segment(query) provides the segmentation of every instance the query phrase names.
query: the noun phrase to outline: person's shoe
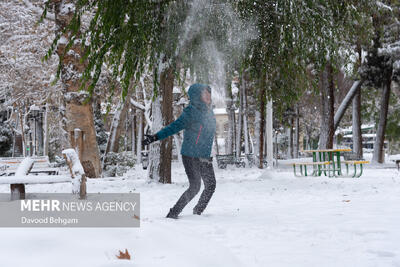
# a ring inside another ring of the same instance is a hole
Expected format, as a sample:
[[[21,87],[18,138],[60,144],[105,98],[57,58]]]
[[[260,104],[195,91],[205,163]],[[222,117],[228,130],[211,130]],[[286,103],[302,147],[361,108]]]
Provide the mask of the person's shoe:
[[[178,219],[178,214],[174,213],[172,209],[171,208],[169,212],[166,217],[166,218],[177,219]]]
[[[193,214],[196,215],[201,215],[201,212],[195,209],[193,209]]]

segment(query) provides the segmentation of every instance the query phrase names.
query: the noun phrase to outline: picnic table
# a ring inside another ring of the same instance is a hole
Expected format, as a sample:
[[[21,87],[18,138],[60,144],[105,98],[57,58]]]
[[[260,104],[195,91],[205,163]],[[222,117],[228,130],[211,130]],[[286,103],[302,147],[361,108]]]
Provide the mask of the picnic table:
[[[340,157],[341,152],[348,152],[353,151],[350,149],[343,148],[339,149],[328,149],[310,150],[306,150],[302,152],[308,153],[312,153],[313,157],[313,162],[323,161],[324,162],[329,161],[332,168],[332,170],[331,170],[333,177],[336,173],[338,175],[342,175],[341,168],[341,161]],[[319,177],[322,173],[322,168],[318,165]],[[329,169],[328,171],[328,176],[331,176]],[[324,174],[326,175],[327,170],[324,170]]]
[[[306,150],[302,152],[308,153],[312,153],[313,162],[298,162],[292,163],[294,170],[295,177],[296,176],[321,176],[323,172],[325,176],[332,177],[361,177],[363,170],[363,164],[368,164],[370,161],[360,160],[347,160],[341,161],[341,152],[349,152],[353,150],[346,148],[339,148],[337,149],[328,149]],[[344,174],[342,170],[342,162],[346,167],[346,173]],[[307,166],[312,166],[312,173],[307,172]],[[296,174],[296,166],[299,166],[300,170],[300,175]],[[350,173],[349,169],[349,165],[354,167],[353,173]]]

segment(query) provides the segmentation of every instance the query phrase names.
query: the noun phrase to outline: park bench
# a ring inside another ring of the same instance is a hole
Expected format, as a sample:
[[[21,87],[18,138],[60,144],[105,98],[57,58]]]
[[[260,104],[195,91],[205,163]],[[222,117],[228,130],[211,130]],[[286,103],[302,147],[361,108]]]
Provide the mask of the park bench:
[[[74,149],[67,149],[62,152],[70,171],[70,176],[64,175],[29,175],[35,163],[33,159],[28,157],[21,161],[16,171],[14,176],[6,176],[0,177],[0,184],[10,184],[11,198],[12,200],[23,199],[25,198],[25,184],[46,184],[63,183],[67,182],[72,184],[72,193],[77,194],[78,192],[82,198],[86,195],[86,179],[84,171],[79,159],[79,158]]]
[[[225,169],[229,163],[231,165],[235,164],[238,168],[236,157],[236,155],[235,154],[227,154],[223,155],[216,155],[217,162],[218,168],[223,169]]]
[[[226,168],[228,164],[233,165],[234,165],[239,168],[242,167],[244,168],[246,165],[246,157],[250,168],[251,167],[255,164],[255,162],[253,154],[247,154],[238,158],[234,152],[233,154],[217,155],[216,156],[218,168],[222,169]]]
[[[30,170],[30,174],[40,174],[57,175],[59,171],[59,168],[54,168],[49,161],[48,157],[46,156],[35,156],[35,157],[30,158],[34,160],[34,165],[31,171]],[[23,157],[14,157],[12,158],[0,158],[0,176],[11,176],[15,174],[15,172],[20,164],[25,158]]]

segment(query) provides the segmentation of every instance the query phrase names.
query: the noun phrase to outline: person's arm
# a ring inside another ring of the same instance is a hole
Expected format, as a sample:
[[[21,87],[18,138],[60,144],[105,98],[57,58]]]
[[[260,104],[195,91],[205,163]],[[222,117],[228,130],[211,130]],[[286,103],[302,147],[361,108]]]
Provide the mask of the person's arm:
[[[161,140],[173,135],[184,129],[189,125],[191,121],[190,116],[191,118],[191,107],[186,107],[183,111],[179,118],[155,134],[157,138],[157,140]]]

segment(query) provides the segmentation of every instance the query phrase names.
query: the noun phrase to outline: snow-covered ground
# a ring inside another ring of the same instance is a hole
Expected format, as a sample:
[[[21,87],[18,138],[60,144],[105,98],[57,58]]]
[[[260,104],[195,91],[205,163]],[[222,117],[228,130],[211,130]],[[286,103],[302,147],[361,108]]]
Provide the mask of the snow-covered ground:
[[[204,214],[200,216],[190,213],[198,197],[187,206],[178,220],[164,218],[170,208],[188,185],[181,163],[173,163],[173,184],[165,185],[147,181],[145,170],[137,169],[120,178],[89,179],[87,192],[139,192],[141,196],[141,228],[0,228],[0,267],[28,266],[32,267],[79,266],[192,267],[207,267],[211,266],[228,267],[242,266],[247,267],[315,266],[368,267],[400,266],[400,176],[396,169],[367,168],[360,179],[342,178],[295,178],[290,169],[285,168],[280,170],[238,169],[228,166],[227,170],[216,170],[217,186],[215,194]],[[67,184],[27,185],[27,192],[71,192],[71,186]],[[132,257],[131,261],[115,259],[119,250],[127,249]],[[0,192],[9,192],[9,186],[1,185]]]

